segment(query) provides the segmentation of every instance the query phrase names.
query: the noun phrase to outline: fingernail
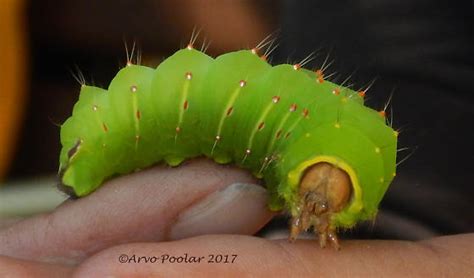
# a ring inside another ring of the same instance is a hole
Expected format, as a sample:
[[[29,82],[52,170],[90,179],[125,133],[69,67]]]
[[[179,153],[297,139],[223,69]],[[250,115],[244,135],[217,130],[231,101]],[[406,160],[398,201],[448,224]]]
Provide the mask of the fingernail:
[[[179,215],[177,220],[170,231],[169,237],[172,239],[180,239],[198,235],[209,234],[254,234],[270,220],[274,214],[268,209],[266,204],[267,198],[267,192],[263,187],[252,184],[235,183],[219,191],[212,193],[197,203],[188,208]]]

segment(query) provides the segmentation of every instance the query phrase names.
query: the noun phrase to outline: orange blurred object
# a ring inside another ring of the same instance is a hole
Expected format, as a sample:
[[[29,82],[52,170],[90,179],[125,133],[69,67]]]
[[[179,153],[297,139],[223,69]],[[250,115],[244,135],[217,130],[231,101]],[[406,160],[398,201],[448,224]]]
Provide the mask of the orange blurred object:
[[[24,15],[24,0],[0,0],[0,32],[1,36],[0,45],[0,52],[1,56],[0,63],[0,180],[4,179],[14,152],[15,145],[22,120],[22,116],[25,103],[26,61],[26,57]]]

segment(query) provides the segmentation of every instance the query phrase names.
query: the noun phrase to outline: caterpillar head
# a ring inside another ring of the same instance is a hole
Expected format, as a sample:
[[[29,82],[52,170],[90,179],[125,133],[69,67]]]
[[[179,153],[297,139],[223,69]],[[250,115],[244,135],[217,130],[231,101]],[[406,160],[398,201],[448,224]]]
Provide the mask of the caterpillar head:
[[[324,248],[328,239],[332,243],[334,247],[339,248],[338,240],[335,232],[335,228],[331,222],[331,217],[335,214],[343,210],[348,204],[351,198],[352,192],[352,186],[350,178],[346,172],[326,162],[320,162],[307,168],[300,181],[298,196],[298,200],[296,207],[297,215],[293,217],[291,225],[291,232],[290,239],[294,240],[299,233],[312,227],[319,236],[320,244]]]

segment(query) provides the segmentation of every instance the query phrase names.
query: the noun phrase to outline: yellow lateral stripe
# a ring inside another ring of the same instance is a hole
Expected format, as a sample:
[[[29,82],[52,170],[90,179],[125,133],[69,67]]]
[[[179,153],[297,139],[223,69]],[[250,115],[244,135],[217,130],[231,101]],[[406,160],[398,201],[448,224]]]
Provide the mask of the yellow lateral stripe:
[[[185,111],[184,104],[187,99],[190,84],[190,80],[186,79],[184,84],[179,105],[179,115],[177,127],[180,127],[182,123],[184,115],[184,109]]]
[[[271,110],[275,104],[272,100],[265,108],[263,112],[262,112],[253,129],[250,135],[247,146],[247,149],[251,149],[254,138],[256,133],[257,133],[258,129],[260,123],[264,122],[268,114]]]
[[[272,136],[271,139],[270,143],[268,144],[267,151],[267,156],[268,156],[273,146],[274,145],[277,138],[276,137],[276,133],[277,135],[278,131],[282,129],[282,128],[285,124],[291,114],[292,113],[288,111],[285,115],[280,123],[276,129],[274,129],[275,131]]]
[[[137,110],[137,98],[136,94],[133,94],[132,97],[132,112],[133,112],[132,116],[134,120],[135,132],[137,133],[134,135],[139,135],[139,122],[135,115],[135,114]]]
[[[240,84],[234,91],[229,99],[221,117],[219,123],[216,136],[221,136],[221,133],[224,123],[228,109],[230,109],[234,104],[236,100],[241,89],[241,88]]]
[[[287,131],[287,133],[288,133],[292,132],[299,123],[304,117],[302,116],[300,117],[297,118],[297,119],[290,127]]]

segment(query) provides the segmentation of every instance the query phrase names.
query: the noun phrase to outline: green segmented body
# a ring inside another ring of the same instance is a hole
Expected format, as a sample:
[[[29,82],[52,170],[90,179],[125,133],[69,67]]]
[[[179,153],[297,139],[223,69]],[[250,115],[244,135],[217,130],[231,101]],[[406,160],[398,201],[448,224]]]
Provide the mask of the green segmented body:
[[[336,227],[349,227],[358,221],[374,217],[379,203],[395,174],[397,135],[378,112],[364,106],[362,97],[354,91],[327,81],[318,82],[314,72],[287,64],[271,66],[252,51],[244,50],[225,54],[214,59],[194,49],[187,48],[177,52],[154,69],[137,65],[130,65],[119,71],[107,90],[84,85],[72,115],[61,127],[61,142],[63,146],[60,158],[60,168],[63,184],[72,188],[77,196],[84,196],[92,192],[107,179],[115,175],[128,173],[164,161],[173,167],[190,158],[205,155],[220,163],[231,163],[249,169],[256,176],[264,179],[271,195],[269,206],[275,211],[287,207],[294,214],[299,181],[306,168],[318,162],[330,162],[349,173],[353,188],[353,195],[349,205],[331,220]]]

